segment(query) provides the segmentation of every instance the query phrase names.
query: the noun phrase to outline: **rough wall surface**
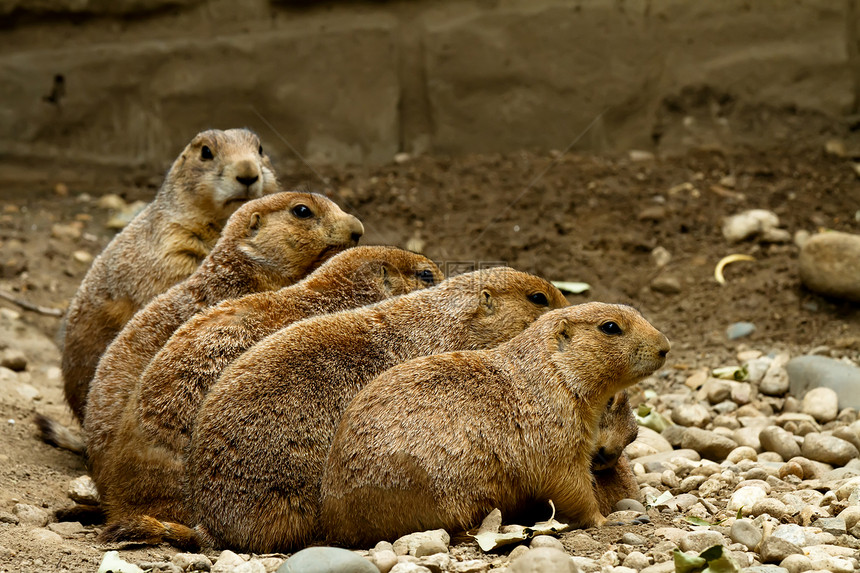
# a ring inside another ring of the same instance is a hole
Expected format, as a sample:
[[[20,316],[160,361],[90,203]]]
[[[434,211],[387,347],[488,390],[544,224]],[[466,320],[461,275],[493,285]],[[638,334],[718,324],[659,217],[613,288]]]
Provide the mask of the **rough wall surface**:
[[[86,163],[164,165],[198,129],[247,125],[258,130],[276,157],[297,153],[315,163],[381,163],[399,151],[455,153],[503,151],[525,148],[620,150],[685,140],[685,133],[667,133],[661,122],[692,92],[710,107],[716,133],[725,126],[725,102],[791,107],[836,116],[850,112],[855,101],[856,50],[849,49],[855,30],[845,22],[856,16],[852,0],[726,0],[712,3],[684,0],[474,0],[415,0],[399,2],[287,2],[271,0],[0,0],[0,161],[39,157]]]

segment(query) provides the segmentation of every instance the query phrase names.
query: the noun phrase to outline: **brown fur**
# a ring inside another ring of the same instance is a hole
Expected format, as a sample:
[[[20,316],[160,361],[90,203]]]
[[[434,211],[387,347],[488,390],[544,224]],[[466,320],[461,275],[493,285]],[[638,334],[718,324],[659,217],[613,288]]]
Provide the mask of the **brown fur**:
[[[622,499],[638,497],[639,487],[624,449],[635,440],[638,434],[638,425],[629,402],[628,392],[624,390],[611,397],[599,421],[596,443],[596,452],[593,457],[592,468],[595,479],[595,489],[601,513],[605,515],[612,512],[616,503]]]
[[[274,291],[258,293],[223,302],[194,317],[177,330],[148,366],[131,396],[108,463],[116,475],[112,481],[122,482],[122,488],[111,488],[110,519],[124,521],[127,529],[132,515],[146,515],[160,519],[188,521],[183,502],[184,451],[190,438],[191,424],[203,398],[225,367],[265,336],[307,317],[359,307],[432,285],[442,280],[443,275],[436,265],[424,256],[395,248],[378,246],[353,248],[335,256],[300,283]]]
[[[128,225],[118,234],[95,260],[70,303],[59,337],[62,348],[62,368],[66,401],[79,421],[83,420],[89,384],[95,372],[100,356],[129,319],[154,297],[192,274],[215,244],[226,220],[242,203],[277,190],[277,183],[269,158],[262,153],[259,137],[244,128],[224,131],[212,130],[199,133],[175,160],[154,200]],[[203,145],[211,150],[214,158],[206,160],[201,157]],[[237,177],[258,179],[249,185],[239,181]]]
[[[590,303],[550,312],[510,342],[491,350],[449,353],[412,360],[385,372],[362,390],[344,412],[327,461],[322,486],[322,527],[332,541],[365,547],[381,539],[392,539],[412,531],[441,528],[455,531],[474,527],[496,506],[505,514],[515,514],[532,503],[552,500],[560,515],[582,526],[599,526],[605,521],[593,491],[591,465],[599,420],[611,395],[649,375],[663,365],[669,346],[667,339],[629,306]],[[620,326],[620,332],[612,335],[601,330],[610,322]]]
[[[228,367],[205,400],[195,422],[188,459],[188,499],[198,531],[218,545],[259,552],[279,551],[302,546],[316,535],[320,479],[327,452],[341,414],[353,396],[375,376],[394,365],[414,357],[457,349],[486,348],[510,339],[549,309],[568,305],[562,294],[547,281],[503,267],[456,276],[438,286],[387,300],[370,307],[310,319],[281,330],[258,343]]]
[[[87,451],[93,477],[111,515],[109,484],[102,470],[129,396],[146,366],[175,330],[195,314],[221,301],[294,283],[334,253],[354,244],[363,231],[360,222],[323,196],[306,193],[278,193],[246,203],[230,218],[218,243],[194,274],[152,301],[130,321],[108,348],[101,360],[90,388],[84,426],[87,436]],[[310,208],[311,217],[300,217],[295,211]],[[122,476],[118,475],[116,485],[121,485]]]

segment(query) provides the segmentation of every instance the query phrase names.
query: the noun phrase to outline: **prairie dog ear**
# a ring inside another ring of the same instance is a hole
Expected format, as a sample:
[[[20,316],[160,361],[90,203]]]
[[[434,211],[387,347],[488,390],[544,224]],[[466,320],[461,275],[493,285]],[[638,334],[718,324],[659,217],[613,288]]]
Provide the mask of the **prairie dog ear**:
[[[487,289],[483,289],[479,295],[480,299],[479,303],[481,308],[484,309],[487,314],[492,314],[495,310],[495,302],[494,298],[491,293]]]
[[[385,292],[390,296],[393,292],[394,288],[392,283],[392,279],[391,272],[387,264],[381,264],[377,274],[380,278]]]
[[[252,235],[256,234],[262,225],[263,220],[262,215],[258,212],[254,212],[251,216],[248,224],[248,228]]]
[[[555,328],[555,335],[558,351],[562,352],[566,350],[570,344],[572,333],[571,334],[572,325],[568,319],[561,319]]]

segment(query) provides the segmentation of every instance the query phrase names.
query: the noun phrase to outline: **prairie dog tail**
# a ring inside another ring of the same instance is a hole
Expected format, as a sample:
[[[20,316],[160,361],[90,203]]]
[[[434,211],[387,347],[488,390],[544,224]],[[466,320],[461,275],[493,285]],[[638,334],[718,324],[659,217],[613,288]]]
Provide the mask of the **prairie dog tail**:
[[[166,542],[182,550],[191,551],[199,550],[202,544],[200,538],[195,530],[184,525],[171,522],[163,522],[147,515],[137,515],[128,517],[110,524],[104,529],[100,536],[100,542],[135,542],[154,545]]]
[[[39,436],[42,441],[60,448],[65,449],[80,454],[85,454],[85,443],[81,438],[65,426],[48,417],[41,414],[36,414],[35,421],[39,431]]]

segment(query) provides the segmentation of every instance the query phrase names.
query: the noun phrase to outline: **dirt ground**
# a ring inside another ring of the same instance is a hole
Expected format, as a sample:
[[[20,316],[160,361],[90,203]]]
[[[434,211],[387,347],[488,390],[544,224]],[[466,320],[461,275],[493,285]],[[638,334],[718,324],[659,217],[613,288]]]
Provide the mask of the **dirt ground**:
[[[365,244],[384,243],[421,248],[450,273],[475,265],[502,263],[555,280],[584,281],[592,286],[586,294],[569,296],[572,303],[593,300],[632,303],[668,336],[674,345],[664,372],[644,384],[662,391],[683,381],[692,369],[734,364],[739,349],[788,350],[795,354],[813,351],[860,360],[860,310],[857,305],[822,298],[802,288],[796,266],[799,248],[792,243],[767,244],[752,240],[729,245],[720,232],[723,217],[754,207],[773,210],[790,233],[823,229],[860,232],[860,181],[852,166],[851,153],[826,153],[818,130],[813,137],[756,151],[693,148],[675,157],[635,160],[628,155],[612,157],[554,153],[403,158],[386,166],[310,169],[287,159],[276,163],[286,187],[297,185],[325,192],[362,220],[367,230]],[[0,288],[32,303],[62,309],[67,304],[90,264],[85,254],[96,255],[115,233],[104,225],[112,213],[96,204],[99,196],[115,192],[128,201],[151,198],[161,180],[159,172],[85,172],[68,168],[35,172],[32,165],[0,167]],[[27,371],[1,387],[6,394],[0,402],[0,510],[10,514],[17,502],[53,509],[72,505],[65,494],[68,482],[86,471],[80,457],[43,444],[34,437],[33,413],[40,412],[71,422],[61,397],[57,349],[50,344],[60,320],[23,309],[1,300],[0,305],[21,315],[0,314],[0,345],[23,349],[28,359]],[[0,571],[94,571],[107,547],[96,542],[97,527],[86,527],[58,542],[36,540],[28,527],[0,522]],[[176,551],[166,546],[151,548],[131,547],[124,556],[132,562],[164,560]],[[750,254],[757,260],[730,265],[726,270],[727,284],[720,286],[713,278],[715,263],[730,253]],[[623,533],[620,529],[598,532],[594,547],[571,545],[585,556],[599,555]],[[749,337],[730,342],[725,327],[736,321],[754,322],[756,329]],[[39,390],[37,400],[8,394],[23,382]],[[675,278],[679,292],[660,292],[656,279]],[[661,269],[655,262],[654,249],[667,251],[672,257]],[[646,525],[636,531],[647,536]]]

